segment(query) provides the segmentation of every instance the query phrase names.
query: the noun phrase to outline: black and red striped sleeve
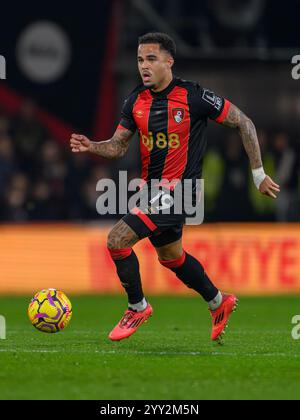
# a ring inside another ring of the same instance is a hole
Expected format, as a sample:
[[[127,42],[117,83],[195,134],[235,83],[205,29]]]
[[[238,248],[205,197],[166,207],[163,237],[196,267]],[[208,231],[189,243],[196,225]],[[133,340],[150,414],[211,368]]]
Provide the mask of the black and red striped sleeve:
[[[197,93],[197,102],[198,112],[202,117],[209,118],[219,123],[223,122],[227,116],[230,106],[230,102],[226,99],[221,96],[217,95],[216,93],[209,89],[198,86]]]
[[[133,132],[135,132],[137,127],[133,116],[133,107],[136,99],[136,95],[131,95],[130,97],[125,100],[122,108],[121,115],[121,119],[119,124],[118,127],[119,128],[127,129]]]

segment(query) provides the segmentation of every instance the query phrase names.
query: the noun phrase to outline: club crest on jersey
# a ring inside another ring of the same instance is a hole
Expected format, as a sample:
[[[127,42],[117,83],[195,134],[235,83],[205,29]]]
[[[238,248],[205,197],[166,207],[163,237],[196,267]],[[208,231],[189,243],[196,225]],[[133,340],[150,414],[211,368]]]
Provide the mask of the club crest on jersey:
[[[183,121],[184,117],[184,109],[180,108],[176,108],[172,110],[172,114],[174,119],[177,124],[179,124]]]

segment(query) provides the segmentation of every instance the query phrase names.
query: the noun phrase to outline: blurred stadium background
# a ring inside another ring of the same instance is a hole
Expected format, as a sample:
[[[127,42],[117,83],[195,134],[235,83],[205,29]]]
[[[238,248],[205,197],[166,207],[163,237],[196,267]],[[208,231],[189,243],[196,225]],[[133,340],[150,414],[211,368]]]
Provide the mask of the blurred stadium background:
[[[283,188],[277,202],[260,196],[253,185],[247,157],[237,133],[211,123],[208,132],[208,146],[204,175],[206,184],[205,207],[205,226],[186,228],[185,239],[186,249],[198,256],[217,285],[223,289],[246,295],[300,293],[300,183],[299,162],[300,140],[299,124],[300,110],[299,80],[292,79],[292,57],[300,53],[296,2],[287,0],[283,9],[282,3],[269,0],[122,0],[90,1],[88,7],[73,2],[71,12],[68,2],[32,2],[20,3],[12,0],[1,10],[0,53],[6,60],[6,79],[0,82],[0,294],[29,294],[46,287],[57,287],[68,293],[120,293],[121,288],[106,248],[106,234],[116,220],[97,215],[95,205],[97,197],[96,184],[100,178],[118,178],[118,170],[128,170],[131,179],[139,176],[138,138],[133,142],[127,155],[119,161],[111,162],[87,155],[72,155],[69,150],[69,137],[72,132],[81,132],[96,140],[110,138],[118,121],[123,100],[139,81],[136,64],[137,37],[145,32],[155,30],[170,33],[178,43],[178,52],[175,73],[182,78],[195,80],[226,97],[247,113],[256,124],[263,153],[265,169]],[[148,241],[142,241],[137,247],[146,294],[187,294],[191,293],[156,262],[156,257]]]

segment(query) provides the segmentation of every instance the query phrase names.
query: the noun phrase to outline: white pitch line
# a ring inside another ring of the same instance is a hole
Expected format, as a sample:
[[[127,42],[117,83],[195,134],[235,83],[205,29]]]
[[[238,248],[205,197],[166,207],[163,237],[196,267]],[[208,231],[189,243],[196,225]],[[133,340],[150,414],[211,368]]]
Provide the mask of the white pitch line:
[[[132,355],[174,356],[203,356],[207,357],[211,356],[224,357],[249,357],[253,358],[266,357],[290,357],[299,358],[300,356],[296,354],[280,353],[266,353],[262,354],[252,353],[246,353],[220,352],[221,353],[215,352],[172,352],[138,351],[121,351],[113,350],[109,351],[103,350],[88,351],[80,350],[71,350],[65,351],[58,350],[36,349],[31,350],[27,349],[11,349],[0,349],[0,353],[50,353],[48,354],[55,353],[80,354],[86,354],[91,353],[105,355],[110,355],[114,354],[119,356]]]
[[[61,351],[57,350],[34,350],[16,349],[0,349],[0,354],[1,352],[4,353],[61,353]]]

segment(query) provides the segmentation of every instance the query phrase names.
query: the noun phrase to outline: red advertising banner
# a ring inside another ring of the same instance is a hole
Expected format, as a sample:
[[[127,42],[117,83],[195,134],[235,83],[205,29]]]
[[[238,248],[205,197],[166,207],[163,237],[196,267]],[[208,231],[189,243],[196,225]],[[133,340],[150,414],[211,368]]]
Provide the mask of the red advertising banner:
[[[107,250],[106,243],[109,228],[94,227],[75,225],[43,225],[9,226],[0,226],[0,294],[32,294],[40,289],[52,287],[60,289],[68,293],[90,293],[113,294],[123,291],[116,273],[115,267]],[[300,293],[300,225],[254,224],[215,224],[185,228],[183,240],[185,250],[200,260],[214,283],[223,291],[247,295],[260,295]],[[180,282],[172,272],[159,264],[156,253],[149,240],[145,239],[135,246],[135,250],[140,262],[141,272],[144,289],[147,294],[190,294],[194,293]]]

